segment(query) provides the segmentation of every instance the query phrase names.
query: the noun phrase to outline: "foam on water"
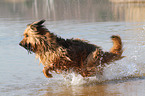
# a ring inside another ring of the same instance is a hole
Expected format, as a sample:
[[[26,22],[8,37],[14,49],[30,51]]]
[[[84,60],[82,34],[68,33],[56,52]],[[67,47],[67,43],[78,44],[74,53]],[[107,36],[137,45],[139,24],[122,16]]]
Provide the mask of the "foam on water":
[[[104,68],[104,70],[103,79],[101,80],[106,80],[121,79],[125,77],[134,76],[136,76],[134,75],[139,73],[139,70],[136,64],[134,63],[129,63],[121,62],[117,62],[119,63],[114,64],[116,63],[108,65]]]

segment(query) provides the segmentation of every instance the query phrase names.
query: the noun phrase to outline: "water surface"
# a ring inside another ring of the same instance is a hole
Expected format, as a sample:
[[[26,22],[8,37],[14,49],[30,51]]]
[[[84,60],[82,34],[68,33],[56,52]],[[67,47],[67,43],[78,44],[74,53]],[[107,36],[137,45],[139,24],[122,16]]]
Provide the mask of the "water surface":
[[[145,54],[144,50],[145,44],[145,25],[144,21],[145,21],[144,15],[145,5],[144,3],[133,3],[129,4],[123,3],[113,3],[108,0],[1,0],[0,3],[0,51],[0,66],[0,95],[5,96],[76,96],[131,96],[143,96],[145,92],[145,64],[144,60]],[[102,47],[104,51],[108,51],[112,47],[112,43],[110,39],[110,35],[120,35],[123,41],[124,49],[123,55],[126,56],[124,59],[115,62],[105,67],[104,71],[103,76],[99,76],[88,78],[83,78],[79,75],[73,73],[69,74],[65,78],[61,75],[53,73],[53,78],[49,79],[44,77],[42,71],[43,67],[35,57],[35,54],[30,54],[23,48],[18,45],[23,37],[23,33],[25,29],[27,24],[40,19],[46,19],[45,26],[51,31],[60,36],[64,38],[78,38],[87,40],[94,44]]]

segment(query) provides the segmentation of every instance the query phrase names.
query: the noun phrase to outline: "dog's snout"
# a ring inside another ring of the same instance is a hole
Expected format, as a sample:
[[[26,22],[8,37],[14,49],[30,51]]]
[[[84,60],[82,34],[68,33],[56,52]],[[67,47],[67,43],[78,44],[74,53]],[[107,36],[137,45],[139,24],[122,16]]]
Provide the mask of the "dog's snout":
[[[20,41],[19,45],[22,46],[22,43]]]
[[[22,40],[19,44],[20,46],[24,46],[24,42]]]

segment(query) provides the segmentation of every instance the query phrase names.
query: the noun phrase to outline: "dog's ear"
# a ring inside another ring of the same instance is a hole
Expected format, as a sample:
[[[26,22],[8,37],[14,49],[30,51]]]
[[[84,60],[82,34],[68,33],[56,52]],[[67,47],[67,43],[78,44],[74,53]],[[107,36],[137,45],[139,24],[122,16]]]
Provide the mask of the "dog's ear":
[[[37,30],[38,25],[29,25],[32,30],[36,32]]]
[[[33,31],[37,32],[39,27],[43,27],[43,25],[42,25],[45,21],[43,18],[42,20],[33,22],[33,23],[27,25],[27,27],[31,26],[30,27]]]
[[[38,26],[43,24],[45,21],[43,18],[42,20],[34,22],[34,23],[31,24],[33,25],[38,25]]]

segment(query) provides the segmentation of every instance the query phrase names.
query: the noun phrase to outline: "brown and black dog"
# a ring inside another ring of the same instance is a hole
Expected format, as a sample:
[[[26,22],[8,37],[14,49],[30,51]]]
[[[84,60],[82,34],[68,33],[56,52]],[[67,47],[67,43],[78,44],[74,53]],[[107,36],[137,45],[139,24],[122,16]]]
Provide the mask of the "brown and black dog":
[[[50,71],[54,71],[57,73],[66,72],[71,72],[73,71],[77,73],[83,75],[81,76],[86,77],[95,76],[98,71],[101,73],[102,70],[105,65],[105,64],[109,64],[111,62],[122,59],[124,57],[122,56],[121,56],[123,51],[122,48],[122,42],[120,36],[113,35],[111,38],[113,42],[113,46],[110,51],[111,52],[103,52],[101,48],[95,45],[89,43],[83,40],[77,39],[64,39],[50,32],[43,24],[46,21],[44,20],[39,20],[41,21],[37,21],[31,24],[28,24],[26,29],[24,33],[24,36],[23,40],[18,44],[23,47],[31,53],[32,52],[34,52],[38,58],[39,58],[41,63],[44,65],[43,72],[46,78],[52,77],[52,75],[48,72]]]

